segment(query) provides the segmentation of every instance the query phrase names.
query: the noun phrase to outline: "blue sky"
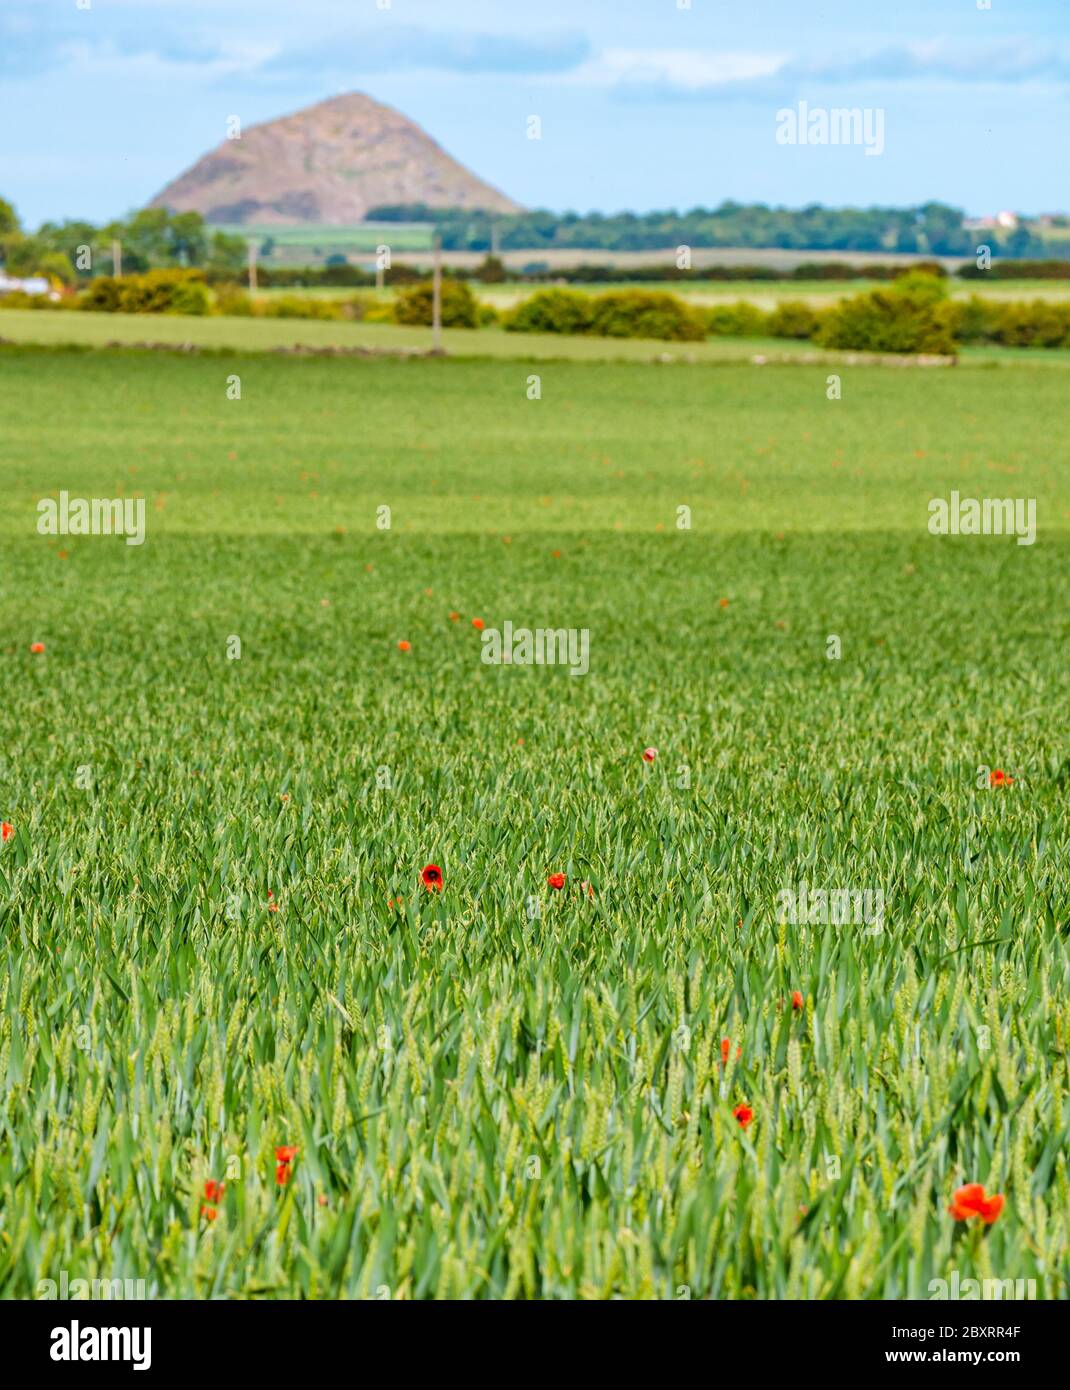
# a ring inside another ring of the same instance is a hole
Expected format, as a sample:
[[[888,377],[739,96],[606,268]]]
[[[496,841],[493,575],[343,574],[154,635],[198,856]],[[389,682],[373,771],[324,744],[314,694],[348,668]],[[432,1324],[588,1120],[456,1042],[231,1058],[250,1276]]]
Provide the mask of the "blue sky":
[[[689,0],[550,0],[0,0],[0,194],[15,202],[26,224],[74,215],[103,220],[140,205],[223,138],[231,114],[248,126],[341,92],[360,90],[407,113],[473,171],[526,205],[604,211],[714,205],[726,198],[782,204],[909,204],[937,197],[977,214],[1006,208],[1033,214],[1070,206],[1070,0],[993,0],[986,11],[974,0]],[[860,148],[777,145],[776,111],[803,99],[812,106],[880,108],[885,111],[885,151],[875,159]],[[542,140],[526,139],[527,117],[541,117]]]

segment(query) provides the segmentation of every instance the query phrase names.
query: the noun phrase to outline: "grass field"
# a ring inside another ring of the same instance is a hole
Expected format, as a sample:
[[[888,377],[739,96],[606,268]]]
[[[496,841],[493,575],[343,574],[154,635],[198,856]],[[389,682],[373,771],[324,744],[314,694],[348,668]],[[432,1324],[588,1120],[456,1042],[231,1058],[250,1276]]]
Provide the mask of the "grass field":
[[[933,1278],[1036,1279],[1041,1298],[1068,1295],[1070,1008],[1066,610],[1070,475],[1064,374],[1025,362],[1012,372],[847,370],[840,401],[827,400],[824,367],[547,362],[533,401],[525,361],[309,359],[53,350],[0,347],[0,651],[0,815],[15,831],[0,847],[0,1295],[32,1296],[43,1278],[141,1278],[161,1296],[926,1298]],[[473,620],[589,630],[591,671],[483,665]],[[949,493],[1036,498],[1038,541],[929,535],[927,505]],[[37,500],[63,490],[75,497],[144,497],[147,540],[36,534]],[[884,894],[882,927],[785,922],[780,893],[801,884]],[[993,1226],[951,1220],[951,1192],[970,1181],[1007,1197]],[[441,894],[420,885],[427,863],[442,867]],[[999,767],[1014,785],[990,788],[977,769]]]
[[[289,226],[246,224],[214,224],[211,229],[252,242],[258,247],[261,263],[271,266],[290,266],[323,265],[331,255],[340,254],[355,258],[364,256],[373,259],[379,245],[386,243],[397,253],[425,253],[431,251],[433,230],[430,224],[365,222],[346,226],[296,225]],[[263,252],[263,246],[270,240],[271,250],[266,256]]]
[[[429,353],[434,345],[431,329],[378,323],[132,314],[111,314],[67,311],[5,310],[0,313],[0,343],[97,348],[108,346],[190,346],[206,351],[276,352],[296,348],[370,349],[382,353]],[[551,361],[724,364],[749,362],[758,355],[771,364],[802,362],[835,365],[860,360],[866,355],[818,349],[811,342],[776,338],[714,338],[698,343],[542,334],[512,334],[498,327],[475,330],[445,329],[442,335],[443,350],[452,357]],[[1008,348],[990,345],[960,349],[960,361],[980,366],[1017,365],[1033,369],[1070,366],[1070,350]],[[904,360],[904,369],[913,370],[910,361]]]
[[[611,285],[596,283],[572,287],[595,293],[624,289],[659,290],[682,296],[691,304],[715,305],[743,300],[769,312],[785,301],[802,301],[816,308],[827,307],[839,299],[880,287],[880,282],[860,280],[845,282],[821,281],[800,281],[782,282],[752,281],[634,282],[623,279]],[[968,282],[952,278],[947,282],[951,299],[965,299],[978,294],[999,300],[1041,299],[1063,301],[1070,297],[1070,281],[1037,280]],[[474,285],[473,289],[479,298],[502,310],[527,298],[534,292],[530,284],[508,282],[501,284]],[[272,290],[267,293],[286,293]]]

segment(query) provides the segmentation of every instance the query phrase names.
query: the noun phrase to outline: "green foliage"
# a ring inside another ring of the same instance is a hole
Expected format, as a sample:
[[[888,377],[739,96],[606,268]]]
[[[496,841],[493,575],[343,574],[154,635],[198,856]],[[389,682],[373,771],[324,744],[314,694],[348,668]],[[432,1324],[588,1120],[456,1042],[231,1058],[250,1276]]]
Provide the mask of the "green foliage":
[[[1003,303],[990,315],[985,336],[987,340],[1008,346],[1049,348],[1070,346],[1070,304],[1063,302],[1052,302],[1039,299],[1031,302],[1015,302]]]
[[[907,297],[914,303],[929,304],[937,304],[946,301],[951,293],[945,276],[933,274],[926,270],[913,269],[898,277],[891,286],[890,293]]]
[[[504,327],[512,332],[586,334],[603,337],[638,338],[698,342],[706,336],[701,317],[675,296],[664,293],[635,290],[623,290],[607,294],[587,295],[577,291],[553,289],[536,293],[504,316]]]
[[[79,296],[78,307],[91,311],[154,314],[206,315],[211,311],[211,300],[201,272],[192,270],[154,270],[143,274],[95,278]]]
[[[771,311],[765,322],[765,331],[772,337],[792,339],[808,339],[813,337],[818,328],[820,320],[818,313],[807,304],[800,301],[783,300]]]
[[[707,333],[715,337],[751,337],[764,335],[767,331],[768,315],[754,305],[746,301],[705,307],[702,312]]]
[[[953,310],[933,289],[942,283],[931,277],[924,277],[926,284],[901,288],[903,281],[888,289],[879,289],[841,301],[824,314],[815,340],[823,347],[877,352],[949,355],[954,353]]]
[[[305,319],[327,321],[340,321],[353,315],[347,311],[348,307],[343,301],[295,295],[281,295],[256,302],[254,311],[257,316],[285,319]]]
[[[474,278],[484,283],[504,283],[508,278],[508,274],[504,263],[500,257],[488,254],[474,272]]]
[[[713,209],[699,207],[682,214],[676,210],[582,215],[534,209],[513,215],[481,214],[470,209],[441,209],[419,204],[382,206],[369,210],[369,220],[435,224],[447,250],[489,251],[496,227],[501,250],[598,249],[621,252],[664,250],[668,247],[738,247],[878,253],[901,252],[934,256],[975,256],[977,233],[963,227],[964,212],[934,201],[915,207],[832,208],[816,205],[795,209],[725,201]],[[1011,233],[985,232],[986,239],[1002,255],[1045,257],[1052,253],[1041,235],[1026,225]]]
[[[0,197],[0,237],[5,237],[20,232],[21,228],[18,216],[14,207],[10,202]]]
[[[667,293],[633,290],[592,296],[590,334],[607,337],[657,339],[671,341],[701,341],[707,335],[702,319],[677,297]]]
[[[590,332],[592,316],[592,297],[581,292],[561,289],[549,289],[538,292],[524,300],[504,315],[503,323],[507,331],[526,333],[583,334]]]
[[[254,313],[254,301],[246,289],[241,285],[234,282],[224,282],[215,286],[213,290],[214,300],[214,312],[231,317],[252,317]]]
[[[460,328],[476,328],[479,323],[479,307],[468,285],[445,276],[441,284],[441,320],[443,327]],[[425,280],[399,291],[394,307],[394,318],[397,323],[412,325],[431,325],[433,312],[433,281]]]
[[[48,246],[40,237],[26,236],[18,232],[12,232],[0,241],[0,254],[6,274],[22,278],[38,274],[41,262],[50,254]]]
[[[46,252],[37,259],[34,273],[41,275],[69,287],[75,283],[76,277],[74,268],[67,256],[59,252]]]
[[[73,307],[69,297],[65,298],[53,299],[47,294],[28,294],[21,291],[12,291],[0,295],[0,310],[19,310],[23,309],[40,310],[49,310]]]

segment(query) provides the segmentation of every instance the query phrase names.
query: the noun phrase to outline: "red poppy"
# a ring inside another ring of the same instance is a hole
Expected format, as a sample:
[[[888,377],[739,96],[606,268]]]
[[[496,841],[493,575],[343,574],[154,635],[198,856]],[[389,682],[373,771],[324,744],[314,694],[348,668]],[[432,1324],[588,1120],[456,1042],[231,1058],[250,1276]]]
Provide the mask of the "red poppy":
[[[799,991],[794,991],[792,998],[792,1008],[797,1011],[804,1009],[804,999],[802,993]]]
[[[35,642],[30,645],[30,652],[33,654],[41,654],[45,652],[45,644],[42,642]]]
[[[652,747],[648,747],[643,750],[642,757],[645,762],[652,763],[655,761],[657,754],[657,750]]]
[[[481,632],[485,626],[484,620],[478,617],[472,619],[472,626]]]
[[[278,1146],[275,1150],[275,1155],[276,1159],[280,1165],[287,1165],[292,1162],[298,1152],[298,1146]]]
[[[402,639],[398,641],[397,646],[399,651],[403,652],[407,652],[411,651],[411,643],[407,640]]]
[[[15,827],[7,821],[0,823],[0,841],[5,842],[15,834]]]
[[[998,1218],[1004,1207],[1005,1199],[1003,1195],[997,1193],[987,1198],[983,1185],[978,1183],[972,1183],[959,1188],[954,1194],[948,1210],[956,1221],[966,1220],[977,1215],[986,1225],[990,1225]]]
[[[441,868],[434,864],[427,864],[421,872],[421,879],[425,887],[430,891],[440,891],[443,885],[443,878]]]
[[[450,621],[455,622],[459,621],[461,615],[455,611],[451,611],[448,616]]]
[[[731,1047],[729,1038],[724,1038],[721,1042],[721,1057],[723,1065],[727,1065],[729,1058]],[[736,1058],[739,1059],[741,1055],[741,1046],[737,1046],[736,1053]]]
[[[720,607],[725,608],[729,605],[729,598],[720,598],[719,603]]]
[[[1000,769],[991,769],[989,779],[991,787],[1002,786],[1008,786],[1013,784],[1013,778]]]
[[[274,900],[274,894],[269,889],[267,907],[270,912],[278,912],[278,905]]]
[[[566,881],[566,874],[559,872],[548,875],[547,882],[552,889],[557,890],[563,889]]]
[[[593,899],[595,896],[595,891],[592,883],[588,881],[581,881],[581,888],[587,892],[588,897]]]
[[[278,1163],[276,1170],[276,1181],[277,1185],[286,1185],[289,1181],[291,1173],[290,1165],[287,1163]]]
[[[733,1115],[743,1130],[751,1123],[754,1113],[750,1107],[744,1104],[741,1104],[733,1109]]]
[[[217,1208],[211,1205],[203,1204],[200,1209],[202,1215],[210,1222],[215,1220],[217,1216]]]
[[[209,1178],[204,1185],[204,1195],[207,1200],[213,1202],[221,1200],[225,1190],[225,1184]]]

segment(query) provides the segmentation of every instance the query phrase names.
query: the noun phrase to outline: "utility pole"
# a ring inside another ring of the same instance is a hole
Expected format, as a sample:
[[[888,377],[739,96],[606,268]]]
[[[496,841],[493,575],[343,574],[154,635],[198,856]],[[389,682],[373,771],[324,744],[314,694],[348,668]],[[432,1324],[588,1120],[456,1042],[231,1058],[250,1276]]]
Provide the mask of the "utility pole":
[[[116,238],[112,243],[113,276],[118,277],[122,275],[122,261],[121,244],[120,240]]]
[[[256,292],[257,288],[257,249],[255,241],[251,240],[248,243],[248,277],[249,291],[251,294]]]
[[[432,317],[433,339],[433,352],[441,352],[442,273],[441,254],[441,232],[435,231],[434,238],[433,288],[433,313]]]

